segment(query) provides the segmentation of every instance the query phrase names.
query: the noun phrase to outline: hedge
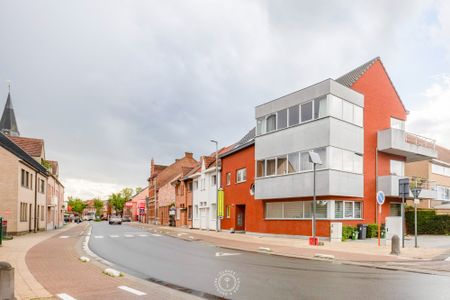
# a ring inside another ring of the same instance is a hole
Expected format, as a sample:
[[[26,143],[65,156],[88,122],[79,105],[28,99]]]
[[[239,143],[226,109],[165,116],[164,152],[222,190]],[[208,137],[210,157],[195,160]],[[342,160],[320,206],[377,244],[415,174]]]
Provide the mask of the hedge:
[[[374,238],[378,237],[378,225],[376,224],[368,224],[367,231],[367,238]]]
[[[417,209],[417,215],[418,223],[417,221],[418,234],[427,234],[446,235],[450,235],[450,215],[436,215],[435,211],[433,210]],[[414,210],[408,208],[405,212],[405,218],[407,230],[407,234],[414,234]]]
[[[356,228],[351,226],[343,225],[342,228],[342,241],[344,241],[351,238],[353,234],[353,232],[357,230]]]

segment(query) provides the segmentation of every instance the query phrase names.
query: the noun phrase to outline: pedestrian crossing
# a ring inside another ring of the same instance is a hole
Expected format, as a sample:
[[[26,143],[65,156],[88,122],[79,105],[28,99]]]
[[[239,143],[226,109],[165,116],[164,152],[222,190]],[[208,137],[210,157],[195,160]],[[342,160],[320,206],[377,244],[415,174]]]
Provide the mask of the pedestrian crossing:
[[[154,237],[160,237],[163,235],[155,234],[143,234],[145,233],[133,234],[126,233],[124,234],[120,234],[100,235],[93,235],[91,236],[95,239],[118,239],[123,238],[127,239],[136,238],[145,238],[153,236]]]

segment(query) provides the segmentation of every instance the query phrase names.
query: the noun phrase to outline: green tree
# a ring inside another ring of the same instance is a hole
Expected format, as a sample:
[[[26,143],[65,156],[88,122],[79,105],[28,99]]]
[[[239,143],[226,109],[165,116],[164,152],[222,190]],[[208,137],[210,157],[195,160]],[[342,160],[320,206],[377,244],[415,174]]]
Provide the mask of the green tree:
[[[136,187],[135,189],[135,193],[138,194],[144,189],[141,187]]]
[[[126,201],[130,200],[133,194],[133,189],[131,188],[124,188],[120,193],[125,200]]]
[[[78,198],[70,198],[68,202],[68,206],[70,206],[73,212],[75,212],[81,215],[83,211],[87,206],[87,205],[85,202]]]
[[[97,198],[98,199],[94,199],[94,206],[96,210],[96,216],[100,216],[102,213],[104,204],[102,200]]]
[[[115,209],[116,213],[122,216],[123,212],[124,204],[125,206],[126,199],[121,192],[119,193],[112,193],[114,194],[110,195],[109,200],[108,200],[111,206]]]

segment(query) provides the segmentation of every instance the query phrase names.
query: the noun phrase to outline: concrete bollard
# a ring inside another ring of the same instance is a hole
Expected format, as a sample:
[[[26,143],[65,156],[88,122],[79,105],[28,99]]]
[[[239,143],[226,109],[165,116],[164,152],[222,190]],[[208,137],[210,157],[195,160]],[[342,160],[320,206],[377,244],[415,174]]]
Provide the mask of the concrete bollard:
[[[399,255],[400,253],[400,238],[396,235],[395,234],[392,238],[391,245],[391,254],[394,255]]]
[[[0,299],[11,299],[11,300],[15,299],[14,294],[14,269],[9,263],[5,262],[0,262]]]

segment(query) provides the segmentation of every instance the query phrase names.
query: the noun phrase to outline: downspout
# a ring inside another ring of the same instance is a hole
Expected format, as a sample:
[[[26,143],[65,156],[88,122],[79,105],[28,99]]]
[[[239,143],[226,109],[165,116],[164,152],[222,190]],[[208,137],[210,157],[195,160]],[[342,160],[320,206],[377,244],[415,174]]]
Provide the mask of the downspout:
[[[376,151],[375,164],[376,162],[375,170],[376,188],[376,194],[378,191],[378,147],[377,146]],[[375,218],[377,224],[378,222],[378,208],[376,204],[375,214]],[[378,141],[377,142],[378,144]]]
[[[34,229],[34,233],[38,232],[37,231],[37,228],[39,221],[37,217],[37,185],[38,173],[39,172],[35,171],[35,179],[34,190],[35,194],[34,201],[34,216],[35,220]]]

